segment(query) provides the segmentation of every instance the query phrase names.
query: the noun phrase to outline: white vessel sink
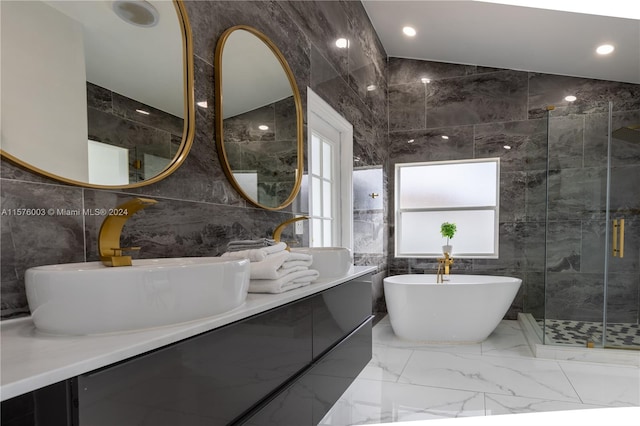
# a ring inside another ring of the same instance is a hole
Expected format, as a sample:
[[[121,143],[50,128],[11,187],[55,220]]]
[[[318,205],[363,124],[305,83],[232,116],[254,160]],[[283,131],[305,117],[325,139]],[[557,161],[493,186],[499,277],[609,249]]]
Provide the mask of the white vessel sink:
[[[34,267],[26,271],[25,279],[27,298],[35,326],[41,331],[58,334],[84,335],[127,331],[180,323],[220,314],[233,309],[243,304],[247,296],[250,272],[248,259],[224,259],[216,257],[195,258],[142,259],[133,261],[133,266],[119,267],[108,267],[99,262],[75,263]]]
[[[347,274],[353,265],[353,261],[351,252],[348,248],[340,247],[301,247],[297,248],[291,248],[291,252],[305,253],[313,256],[313,262],[310,268],[319,271],[319,279],[341,277]]]

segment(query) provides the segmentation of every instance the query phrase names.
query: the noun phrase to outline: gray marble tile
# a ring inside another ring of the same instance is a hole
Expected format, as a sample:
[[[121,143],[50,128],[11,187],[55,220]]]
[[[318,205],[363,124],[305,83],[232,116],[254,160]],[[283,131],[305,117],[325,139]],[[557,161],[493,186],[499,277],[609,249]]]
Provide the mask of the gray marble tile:
[[[343,80],[348,80],[349,66],[348,62],[349,48],[338,48],[335,43],[338,38],[346,38],[351,43],[355,42],[349,23],[349,16],[340,2],[328,1],[307,2],[303,1],[292,1],[288,2],[281,2],[281,7],[309,38],[309,40],[322,55],[327,58]]]
[[[607,152],[608,134],[609,130],[614,131],[621,127],[628,126],[640,125],[640,110],[632,111],[616,112],[612,114],[612,118],[611,129],[609,129],[608,114],[589,114],[585,116],[585,166],[602,166],[606,164],[607,160]],[[640,162],[640,144],[634,144],[630,142],[614,138],[612,138],[611,153],[612,157],[611,162],[613,166],[636,165]]]
[[[158,203],[138,212],[129,219],[124,227],[121,242],[122,246],[138,246],[143,247],[136,256],[141,258],[189,257],[194,256],[218,256],[225,252],[227,242],[236,239],[253,239],[271,236],[274,225],[286,219],[289,215],[249,208],[241,208],[230,206],[206,203],[186,203],[182,201],[157,197]],[[132,198],[131,194],[85,190],[85,208],[112,208]],[[96,216],[86,219],[87,257],[91,260],[97,259],[97,236],[103,217]],[[266,215],[271,220],[263,220],[262,214]]]
[[[568,319],[586,321],[602,321],[604,303],[603,292],[603,274],[596,274],[561,272],[551,272],[547,274],[545,309],[546,318],[557,319]]]
[[[552,170],[549,179],[548,198],[549,220],[565,220],[588,219],[602,217],[606,201],[606,170],[598,168],[589,168],[587,169],[580,169]]]
[[[43,265],[85,261],[84,248],[82,202],[82,190],[78,188],[3,180],[0,187],[2,211],[0,218],[2,233],[2,288],[3,298],[1,315],[5,317],[5,311],[10,316],[17,312],[27,312],[24,284],[24,274],[27,268]],[[5,290],[7,297],[5,301]]]
[[[92,109],[88,109],[89,139],[107,144],[125,148],[129,150],[130,163],[136,158],[141,159],[137,152],[144,153],[148,153],[156,156],[166,158],[169,162],[171,150],[171,134],[165,131],[97,110]]]
[[[580,234],[572,238],[580,238],[581,242],[581,266],[580,271],[590,273],[604,273],[604,268],[605,254],[607,253],[605,220],[589,220],[581,222],[581,229],[577,231]],[[576,232],[575,226],[571,228],[571,233]],[[557,237],[562,238],[562,235],[557,235]]]
[[[422,162],[466,159],[473,158],[473,126],[454,127],[411,131],[389,132],[389,147],[390,167],[397,163]],[[442,139],[443,135],[447,135],[449,139]]]
[[[104,112],[111,113],[113,112],[113,101],[112,97],[113,93],[109,90],[94,84],[87,82],[87,106],[90,108],[96,109]]]
[[[532,314],[536,318],[544,318],[545,312],[544,273],[536,272],[527,272],[523,284],[524,291],[523,300],[523,312]]]
[[[529,118],[541,118],[545,116],[547,106],[553,105],[557,108],[550,114],[554,116],[581,113],[607,112],[609,101],[613,102],[614,111],[640,110],[640,85],[634,84],[556,75],[536,73],[530,73],[529,80],[529,101],[528,110]],[[569,95],[577,96],[577,100],[573,102],[568,102],[564,98]]]
[[[500,201],[499,220],[502,222],[507,222],[524,221],[526,218],[526,198],[527,176],[525,172],[513,172],[503,171],[501,161],[500,184]]]
[[[389,71],[389,85],[406,84],[420,82],[422,78],[430,78],[432,81],[442,79],[471,75],[476,73],[477,69],[476,65],[466,65],[429,61],[391,57],[388,59]]]
[[[547,195],[547,171],[543,169],[544,170],[539,170],[527,172],[526,205],[526,217],[528,221],[544,222],[546,217]]]
[[[548,224],[546,245],[546,258],[547,271],[555,273],[560,273],[564,272],[571,273],[581,271],[581,262],[582,222],[578,221],[565,221],[551,222]]]
[[[551,117],[549,123],[548,135],[549,151],[548,168],[553,169],[560,169],[579,168],[583,167],[583,156],[585,151],[584,142],[584,134],[585,116],[581,115],[568,115],[570,116]]]
[[[543,272],[545,269],[545,236],[546,226],[544,222],[525,222],[524,225],[524,239],[523,237],[524,250],[526,261],[525,270],[528,272]]]
[[[475,158],[486,158],[499,157],[501,171],[513,171],[536,170],[546,168],[546,143],[547,135],[546,120],[526,120],[522,121],[501,122],[484,124],[479,124],[474,127]]]
[[[389,131],[421,129],[426,129],[426,86],[419,82],[394,85],[389,85],[388,90],[389,120]]]
[[[428,128],[456,125],[464,125],[503,121],[514,121],[527,119],[527,73],[515,71],[498,72],[434,81],[427,85],[427,124]]]
[[[640,274],[632,272],[609,273],[607,284],[607,299],[606,303],[607,309],[607,321],[625,323],[636,324],[640,311]],[[614,258],[613,262],[617,261]]]
[[[136,123],[154,128],[177,135],[182,135],[184,126],[184,121],[182,118],[129,98],[114,92],[112,95],[112,113],[116,115]],[[149,115],[140,114],[135,110],[140,109],[148,111]]]

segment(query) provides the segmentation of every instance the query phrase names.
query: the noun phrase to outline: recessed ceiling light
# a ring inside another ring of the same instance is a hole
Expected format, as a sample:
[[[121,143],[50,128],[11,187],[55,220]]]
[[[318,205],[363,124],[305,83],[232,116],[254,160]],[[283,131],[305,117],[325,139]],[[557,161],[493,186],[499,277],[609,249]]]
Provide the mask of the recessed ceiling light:
[[[199,101],[201,102],[197,102],[197,105],[203,108],[208,108],[208,102],[206,101]]]
[[[414,37],[417,33],[415,29],[414,28],[409,26],[405,26],[402,30],[404,34],[410,37]]]
[[[140,109],[136,109],[136,113],[137,112],[144,115],[150,115],[150,112],[149,112],[145,110]]]
[[[510,150],[512,147],[509,145],[505,145],[502,147],[506,150]]]
[[[421,78],[421,82],[424,84],[427,84],[431,82],[432,81],[428,78],[425,77]]]
[[[612,53],[615,49],[616,48],[612,45],[608,44],[604,44],[599,46],[596,48],[596,53],[600,54],[601,55],[606,55]]]
[[[269,129],[270,128],[266,125],[260,125],[257,127],[261,130],[265,131]]]
[[[337,47],[343,49],[343,48],[347,48],[349,44],[348,40],[345,38],[338,38],[335,43]]]
[[[366,89],[368,90],[366,91],[372,91],[376,90],[377,86],[372,84],[373,85],[368,85]]]
[[[442,135],[441,138],[445,140],[447,140],[450,138],[446,135]]]
[[[126,22],[132,25],[142,27],[153,27],[159,22],[159,15],[155,7],[146,1],[142,0],[138,0],[134,1],[130,0],[117,0],[112,3],[112,9],[116,15]]]
[[[577,97],[572,95],[568,95],[570,96],[566,96],[564,99],[569,102],[573,102],[577,100]]]
[[[406,142],[410,144],[415,142],[415,139],[410,139]]]

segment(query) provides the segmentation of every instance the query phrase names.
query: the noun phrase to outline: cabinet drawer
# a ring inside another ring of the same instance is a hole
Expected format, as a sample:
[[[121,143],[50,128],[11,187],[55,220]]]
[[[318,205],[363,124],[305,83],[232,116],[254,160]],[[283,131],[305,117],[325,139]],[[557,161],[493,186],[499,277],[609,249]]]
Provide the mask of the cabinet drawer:
[[[248,410],[275,389],[308,365],[311,361],[311,300],[303,300],[176,344],[106,369],[80,376],[78,380],[78,393],[80,424],[96,426],[129,425],[194,425],[198,424],[225,425]]]
[[[325,354],[310,368],[294,382],[266,403],[247,420],[240,423],[245,426],[316,426],[371,359],[372,349],[372,317]]]
[[[314,360],[350,333],[372,314],[371,275],[367,275],[325,291],[313,297],[313,354]]]
[[[344,340],[330,351],[320,360],[314,366],[309,372],[309,376],[312,386],[314,396],[313,405],[313,425],[317,425],[372,358],[372,315],[366,322],[359,327]]]

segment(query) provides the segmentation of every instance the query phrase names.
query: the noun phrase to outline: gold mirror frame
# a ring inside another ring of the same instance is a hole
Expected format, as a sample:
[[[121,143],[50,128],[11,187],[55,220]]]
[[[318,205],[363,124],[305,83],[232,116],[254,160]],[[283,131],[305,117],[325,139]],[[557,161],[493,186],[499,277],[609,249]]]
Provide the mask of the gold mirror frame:
[[[216,143],[219,159],[223,170],[228,180],[237,192],[252,205],[272,211],[283,209],[292,203],[297,196],[300,190],[304,170],[303,133],[303,115],[301,98],[295,78],[291,69],[283,55],[274,43],[264,34],[255,28],[244,25],[238,25],[225,30],[221,36],[216,46],[214,67],[215,73],[215,84],[216,98],[215,102],[216,114]],[[224,142],[224,126],[222,101],[224,94],[222,90],[222,57],[225,44],[230,35],[237,30],[244,30],[252,34],[262,41],[270,50],[278,60],[291,86],[296,112],[296,130],[297,144],[296,179],[292,191],[287,199],[277,206],[268,206],[260,204],[245,192],[234,177],[228,159]]]
[[[194,75],[193,56],[193,45],[191,29],[186,9],[182,0],[173,0],[179,22],[183,44],[184,105],[185,109],[184,127],[182,141],[175,156],[166,168],[161,172],[153,177],[146,180],[125,185],[98,185],[66,178],[46,171],[30,164],[0,149],[0,157],[32,172],[60,182],[77,186],[98,189],[121,189],[142,187],[159,181],[170,175],[183,163],[191,148],[195,133]]]

